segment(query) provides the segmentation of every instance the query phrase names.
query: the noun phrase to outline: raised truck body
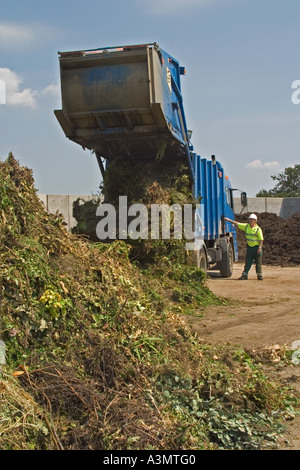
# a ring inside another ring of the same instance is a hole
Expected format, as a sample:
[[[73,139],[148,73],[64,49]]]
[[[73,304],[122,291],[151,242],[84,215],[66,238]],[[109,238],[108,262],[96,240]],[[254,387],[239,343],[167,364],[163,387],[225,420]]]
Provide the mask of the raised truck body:
[[[194,197],[201,202],[194,216],[199,221],[197,236],[203,242],[196,254],[196,262],[202,269],[206,270],[213,266],[220,270],[221,276],[231,277],[234,259],[237,262],[238,254],[236,231],[233,225],[224,221],[224,217],[234,219],[232,188],[222,166],[213,156],[208,160],[195,153],[190,141],[191,133],[187,127],[181,91],[181,76],[186,72],[176,59],[154,44],[116,47],[82,51],[59,52],[62,104],[62,109],[54,112],[66,136],[71,140],[95,153],[102,174],[109,162],[117,157],[142,160],[176,159],[181,158],[188,163]]]

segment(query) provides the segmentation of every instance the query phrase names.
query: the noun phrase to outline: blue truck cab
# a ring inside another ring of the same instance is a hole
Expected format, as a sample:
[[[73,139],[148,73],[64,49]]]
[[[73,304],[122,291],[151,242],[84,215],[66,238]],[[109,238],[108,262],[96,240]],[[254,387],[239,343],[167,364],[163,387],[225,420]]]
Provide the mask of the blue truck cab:
[[[159,47],[157,43],[112,47],[65,52],[59,52],[62,105],[62,109],[54,112],[67,138],[92,151],[96,156],[101,171],[104,175],[107,163],[119,157],[143,160],[181,159],[187,162],[191,178],[193,194],[200,204],[195,216],[200,220],[200,237],[202,241],[196,257],[196,264],[204,270],[214,267],[225,277],[231,276],[234,262],[238,256],[237,240],[235,228],[229,223],[224,221],[224,217],[234,219],[232,188],[221,164],[213,157],[208,160],[195,153],[191,141],[191,132],[187,127],[181,90],[181,76],[185,74],[185,70],[175,58]]]

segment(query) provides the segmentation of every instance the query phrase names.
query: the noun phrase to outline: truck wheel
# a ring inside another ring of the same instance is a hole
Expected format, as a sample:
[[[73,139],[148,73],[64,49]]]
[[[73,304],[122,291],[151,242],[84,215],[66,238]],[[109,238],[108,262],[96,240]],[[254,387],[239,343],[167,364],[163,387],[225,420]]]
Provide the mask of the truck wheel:
[[[188,265],[197,267],[204,271],[206,273],[208,269],[208,263],[205,249],[203,248],[198,251],[194,250],[190,250],[187,263]]]
[[[207,259],[206,254],[204,249],[202,248],[199,252],[199,268],[206,273],[207,271]]]
[[[222,261],[219,263],[219,267],[221,276],[226,278],[231,277],[231,276],[233,272],[233,249],[231,243],[227,243],[225,249],[222,254]]]

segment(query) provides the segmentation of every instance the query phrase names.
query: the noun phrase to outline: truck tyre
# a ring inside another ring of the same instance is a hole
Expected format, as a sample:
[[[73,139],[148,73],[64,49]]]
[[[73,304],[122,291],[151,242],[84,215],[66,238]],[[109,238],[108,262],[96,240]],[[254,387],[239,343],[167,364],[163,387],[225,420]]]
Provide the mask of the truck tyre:
[[[226,278],[231,277],[231,276],[233,272],[233,251],[232,244],[227,242],[226,246],[223,251],[222,256],[222,261],[219,262],[219,266],[221,277],[225,277]]]
[[[202,248],[199,252],[199,268],[206,273],[207,271],[207,259],[206,254],[204,249]]]
[[[202,248],[198,251],[192,249],[189,253],[188,261],[187,265],[194,266],[201,269],[202,270],[206,273],[208,269],[208,264],[206,252],[204,248]]]

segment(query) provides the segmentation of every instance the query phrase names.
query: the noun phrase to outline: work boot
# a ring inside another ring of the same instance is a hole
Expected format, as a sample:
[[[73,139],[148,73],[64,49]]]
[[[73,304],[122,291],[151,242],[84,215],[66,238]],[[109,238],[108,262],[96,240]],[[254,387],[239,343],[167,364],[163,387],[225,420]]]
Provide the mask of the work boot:
[[[263,280],[263,276],[259,275],[257,277],[258,280]]]
[[[248,278],[244,275],[243,275],[239,278],[237,279],[239,280],[247,280]]]

